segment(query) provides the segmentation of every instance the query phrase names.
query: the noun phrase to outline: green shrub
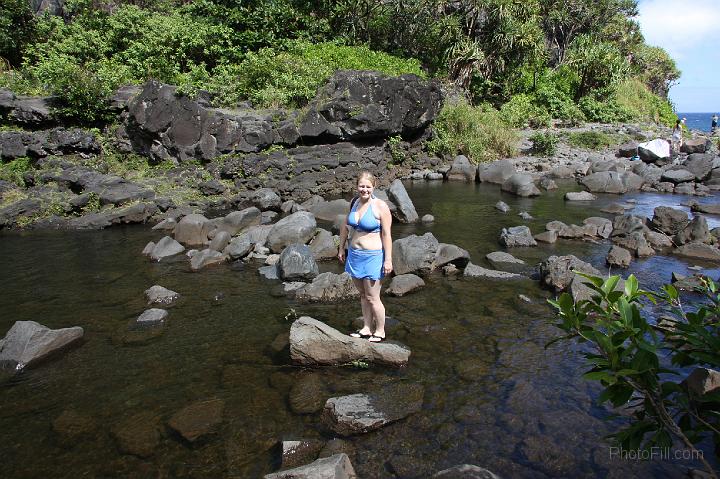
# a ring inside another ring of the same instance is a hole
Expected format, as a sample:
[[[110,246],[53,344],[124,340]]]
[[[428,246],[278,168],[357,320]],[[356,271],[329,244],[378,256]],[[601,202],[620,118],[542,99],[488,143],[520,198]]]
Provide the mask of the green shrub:
[[[26,172],[32,169],[32,166],[29,158],[25,157],[21,157],[6,163],[0,163],[0,180],[9,181],[21,187],[25,187],[25,182],[23,176]]]
[[[35,33],[35,20],[30,7],[30,2],[27,0],[3,0],[0,4],[0,68],[4,58],[11,65],[18,65],[21,60],[21,53],[24,46],[31,41]]]
[[[606,279],[581,274],[593,291],[591,299],[574,301],[569,293],[564,293],[556,300],[549,301],[557,310],[559,320],[555,325],[565,333],[556,340],[584,343],[580,348],[589,368],[583,378],[601,383],[603,390],[599,397],[599,404],[610,402],[614,408],[624,408],[630,425],[612,435],[619,445],[627,450],[647,449],[654,447],[671,447],[679,442],[694,453],[693,457],[699,459],[710,473],[715,476],[711,464],[695,446],[707,441],[717,454],[719,442],[720,393],[711,391],[702,395],[681,382],[696,366],[717,369],[720,365],[720,297],[717,284],[706,279],[698,290],[705,302],[691,308],[681,304],[678,292],[672,285],[664,286],[661,293],[641,290],[633,274],[625,280],[623,287],[618,287],[620,276],[612,276]],[[659,324],[646,317],[647,301],[661,303],[670,314]]]
[[[570,96],[553,85],[545,85],[536,91],[536,103],[542,106],[548,111],[552,118],[563,120],[574,125],[581,124],[584,120],[584,116],[582,112],[574,102]]]
[[[576,147],[594,150],[598,150],[622,143],[627,138],[611,135],[603,132],[593,131],[587,131],[583,132],[572,132],[567,135],[568,143]]]
[[[505,122],[514,127],[522,128],[527,127],[536,128],[547,127],[551,125],[551,118],[547,110],[537,105],[533,102],[534,98],[526,94],[518,94],[514,96],[499,109],[502,117]]]
[[[557,136],[548,132],[539,132],[534,134],[529,138],[532,143],[532,149],[534,153],[545,156],[553,156],[556,152],[558,140]]]
[[[585,96],[579,100],[579,106],[588,121],[606,123],[613,123],[625,121],[630,121],[633,115],[626,109],[622,107],[615,101],[611,99],[606,101],[601,101],[589,96]]]
[[[255,105],[263,107],[278,106],[301,106],[307,103],[315,94],[318,88],[338,69],[374,70],[391,75],[411,73],[424,77],[419,62],[413,59],[403,59],[380,52],[373,51],[366,47],[352,47],[329,43],[312,44],[305,41],[293,41],[287,42],[284,49],[265,48],[256,53],[248,53],[244,61],[237,66],[220,66],[214,73],[207,89],[220,91],[219,102],[223,104],[231,104],[248,97]],[[221,84],[234,85],[234,88],[222,89]]]
[[[635,79],[629,79],[618,84],[615,90],[614,99],[620,107],[626,109],[634,120],[639,121],[645,121],[667,126],[673,126],[677,117],[673,110],[672,105],[666,100],[654,94],[641,82]]]
[[[503,121],[499,112],[488,106],[473,107],[464,99],[446,102],[434,124],[435,137],[427,145],[428,151],[435,154],[455,155],[462,154],[468,157],[472,161],[478,163],[516,155],[518,139],[516,133]]]

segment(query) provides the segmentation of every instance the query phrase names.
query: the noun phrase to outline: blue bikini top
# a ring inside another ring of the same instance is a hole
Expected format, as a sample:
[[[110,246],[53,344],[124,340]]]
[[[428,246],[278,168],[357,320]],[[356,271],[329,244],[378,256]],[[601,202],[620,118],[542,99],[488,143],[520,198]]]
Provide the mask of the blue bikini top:
[[[381,224],[374,214],[371,201],[365,212],[359,221],[355,221],[355,215],[359,201],[354,201],[354,204],[348,216],[347,223],[354,228],[364,232],[375,233],[381,231]]]

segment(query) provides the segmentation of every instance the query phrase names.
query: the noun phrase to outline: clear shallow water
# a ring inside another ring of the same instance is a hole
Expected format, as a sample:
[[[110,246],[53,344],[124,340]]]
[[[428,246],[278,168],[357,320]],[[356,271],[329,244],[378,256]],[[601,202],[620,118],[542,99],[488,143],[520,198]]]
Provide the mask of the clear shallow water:
[[[97,232],[54,232],[0,233],[0,289],[0,333],[4,334],[16,320],[35,320],[53,328],[77,325],[85,328],[85,344],[60,357],[0,384],[0,476],[5,478],[74,477],[177,477],[181,478],[258,477],[278,467],[278,439],[332,439],[316,414],[294,415],[289,405],[293,387],[319,378],[327,397],[371,390],[388,382],[409,381],[425,385],[424,410],[407,419],[349,441],[356,470],[362,478],[423,477],[458,463],[480,464],[505,477],[586,477],[611,476],[682,477],[689,462],[612,460],[603,438],[614,426],[602,419],[609,411],[593,404],[599,388],[579,378],[583,368],[575,346],[563,343],[544,350],[544,345],[558,334],[546,300],[550,295],[531,280],[510,283],[429,277],[425,289],[402,298],[385,298],[388,314],[394,318],[388,334],[413,349],[410,364],[404,370],[338,368],[310,370],[290,366],[286,353],[276,353],[269,345],[291,325],[284,317],[291,308],[347,331],[360,312],[356,302],[327,305],[301,305],[269,294],[276,283],[262,280],[251,266],[238,272],[225,265],[191,274],[186,260],[152,263],[139,254],[146,243],[162,236],[140,225]],[[562,201],[565,189],[579,189],[575,184],[533,200],[503,195],[495,185],[421,183],[406,184],[420,214],[432,213],[437,219],[433,225],[394,225],[394,238],[431,231],[440,241],[466,247],[475,263],[484,265],[484,254],[500,249],[497,240],[501,227],[527,224],[536,233],[551,219],[580,224],[586,216],[606,216],[598,209],[621,198],[610,194],[589,205]],[[187,446],[165,427],[166,420],[188,404],[211,397],[225,400],[224,422],[217,435],[197,446]],[[143,291],[155,283],[182,293],[182,300],[171,309],[164,335],[146,343],[126,344],[127,325],[145,309]],[[561,241],[556,244],[510,251],[531,264],[553,254],[573,253],[602,269],[609,244]],[[144,459],[122,453],[113,432],[129,424],[154,424],[159,433],[152,455]],[[630,269],[646,287],[656,288],[674,272],[687,273],[687,263],[672,257],[654,257],[634,262]],[[637,211],[649,216],[659,204],[677,206],[691,197],[637,194]],[[85,418],[86,431],[71,440],[52,422],[71,411]],[[493,208],[500,198],[513,208],[506,216]],[[515,214],[526,209],[536,219],[525,223]],[[320,269],[340,271],[338,266],[329,262]],[[518,293],[533,299],[530,305],[519,300]],[[718,269],[705,270],[716,278]]]

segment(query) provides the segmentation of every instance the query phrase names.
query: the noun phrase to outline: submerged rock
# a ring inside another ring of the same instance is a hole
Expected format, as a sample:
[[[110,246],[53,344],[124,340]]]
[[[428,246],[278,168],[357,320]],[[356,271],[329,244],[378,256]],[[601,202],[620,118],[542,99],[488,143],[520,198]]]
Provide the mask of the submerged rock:
[[[168,422],[168,426],[186,440],[191,443],[195,442],[207,436],[215,433],[218,427],[222,423],[225,404],[221,399],[211,399],[213,400],[200,401],[192,404],[184,408],[172,416]]]
[[[389,285],[386,290],[386,293],[395,296],[402,296],[408,293],[425,286],[425,282],[419,276],[412,274],[404,274],[393,277]]]
[[[16,321],[6,335],[0,342],[0,369],[9,369],[17,371],[40,362],[53,354],[57,353],[81,340],[84,334],[83,328],[75,327],[52,330],[34,321]]]
[[[359,293],[352,280],[349,274],[345,272],[338,274],[330,272],[326,272],[320,274],[313,279],[312,283],[303,284],[294,289],[295,300],[306,302],[331,302],[349,299],[358,297]]]
[[[111,433],[115,440],[119,449],[122,453],[134,455],[143,458],[147,458],[153,455],[155,450],[160,443],[159,418],[148,411],[144,411],[124,420],[112,427]]]
[[[503,271],[493,270],[472,264],[474,263],[468,263],[464,270],[463,275],[467,277],[477,277],[491,279],[512,280],[525,278],[522,275]]]
[[[349,458],[346,454],[342,453],[325,458],[318,459],[310,464],[287,470],[265,475],[263,479],[358,479]]]
[[[462,464],[440,471],[431,477],[434,479],[499,479],[499,477],[487,469],[478,466],[467,464]]]
[[[184,246],[174,239],[169,236],[165,236],[156,244],[152,248],[149,252],[150,258],[155,261],[159,261],[167,257],[176,255],[185,251]]]
[[[282,455],[281,468],[284,469],[300,466],[310,463],[317,458],[320,451],[324,446],[324,442],[317,440],[287,441],[282,441]]]
[[[404,418],[419,411],[423,403],[424,389],[420,384],[394,383],[374,393],[362,394],[355,394],[327,399],[321,419],[332,431],[342,436],[366,433],[380,428],[390,423]]]

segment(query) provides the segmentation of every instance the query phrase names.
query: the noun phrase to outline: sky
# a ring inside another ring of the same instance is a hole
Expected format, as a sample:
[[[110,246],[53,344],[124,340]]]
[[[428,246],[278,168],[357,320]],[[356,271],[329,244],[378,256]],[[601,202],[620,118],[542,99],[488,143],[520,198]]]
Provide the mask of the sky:
[[[637,18],[647,44],[664,48],[675,61],[682,74],[676,85],[671,88],[669,96],[677,112],[720,112],[720,0],[639,0],[639,14]]]

